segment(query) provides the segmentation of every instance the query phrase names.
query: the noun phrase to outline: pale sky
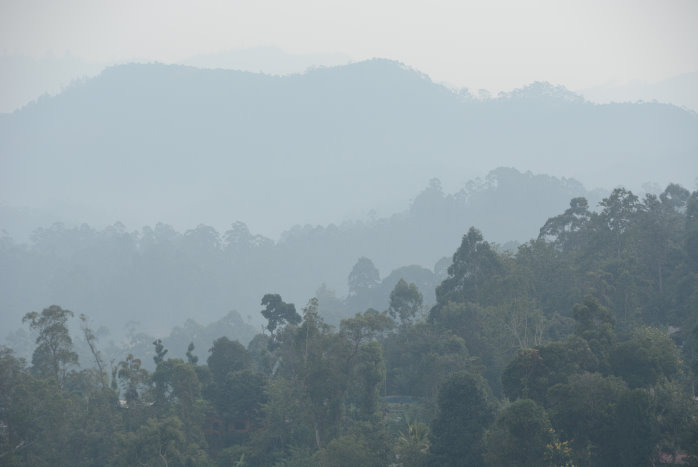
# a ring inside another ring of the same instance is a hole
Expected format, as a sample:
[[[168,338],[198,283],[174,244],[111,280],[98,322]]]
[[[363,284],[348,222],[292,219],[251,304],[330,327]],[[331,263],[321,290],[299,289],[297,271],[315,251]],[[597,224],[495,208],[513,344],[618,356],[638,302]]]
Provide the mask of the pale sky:
[[[240,1],[122,0],[118,1],[74,0],[64,1],[0,0],[0,56],[17,55],[34,57],[70,55],[89,62],[112,63],[134,60],[177,62],[196,55],[262,46],[274,46],[294,54],[344,54],[355,61],[378,57],[395,59],[430,75],[433,80],[471,89],[509,90],[539,79],[577,89],[603,84],[641,80],[651,82],[698,70],[698,1],[594,0],[496,1],[324,0],[246,0]]]

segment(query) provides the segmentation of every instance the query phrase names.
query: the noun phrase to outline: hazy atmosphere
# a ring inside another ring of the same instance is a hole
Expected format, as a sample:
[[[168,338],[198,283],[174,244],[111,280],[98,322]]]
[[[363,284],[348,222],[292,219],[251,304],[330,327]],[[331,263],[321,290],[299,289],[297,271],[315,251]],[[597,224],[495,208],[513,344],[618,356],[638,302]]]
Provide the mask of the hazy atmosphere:
[[[698,463],[698,48],[698,3],[693,1],[262,2],[0,1],[0,465],[193,465],[590,466],[693,465]]]

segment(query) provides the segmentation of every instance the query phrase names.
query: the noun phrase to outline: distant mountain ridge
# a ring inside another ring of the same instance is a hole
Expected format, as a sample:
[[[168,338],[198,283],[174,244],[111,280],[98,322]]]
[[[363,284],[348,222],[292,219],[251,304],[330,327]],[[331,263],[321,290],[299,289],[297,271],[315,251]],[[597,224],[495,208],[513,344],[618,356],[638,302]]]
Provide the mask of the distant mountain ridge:
[[[300,75],[278,76],[157,64],[125,65],[108,68],[97,77],[75,85],[55,97],[48,97],[0,119],[0,202],[7,205],[45,208],[58,202],[70,217],[107,225],[118,219],[133,227],[164,221],[181,227],[205,223],[222,228],[241,218],[255,230],[271,236],[296,223],[325,224],[363,216],[372,208],[385,215],[405,208],[404,201],[434,176],[452,188],[499,165],[576,178],[588,186],[611,186],[619,180],[635,187],[649,180],[663,185],[672,180],[691,187],[698,169],[698,115],[673,106],[658,104],[623,104],[593,105],[560,88],[540,82],[496,99],[477,100],[434,83],[424,74],[388,60],[374,60],[337,67],[314,69]]]

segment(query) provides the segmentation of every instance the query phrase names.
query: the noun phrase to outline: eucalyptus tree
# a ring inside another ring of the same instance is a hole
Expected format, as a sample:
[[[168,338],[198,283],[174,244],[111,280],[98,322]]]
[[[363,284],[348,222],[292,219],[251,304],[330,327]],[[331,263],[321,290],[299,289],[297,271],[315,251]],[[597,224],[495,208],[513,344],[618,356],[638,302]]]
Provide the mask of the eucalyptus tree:
[[[73,312],[56,305],[52,305],[40,313],[34,312],[27,313],[23,318],[23,322],[29,322],[29,326],[38,333],[36,340],[37,346],[32,355],[32,363],[34,372],[41,376],[54,377],[60,386],[62,386],[68,369],[72,366],[77,366],[78,362],[77,353],[73,351],[73,344],[66,324],[69,318],[73,317]]]

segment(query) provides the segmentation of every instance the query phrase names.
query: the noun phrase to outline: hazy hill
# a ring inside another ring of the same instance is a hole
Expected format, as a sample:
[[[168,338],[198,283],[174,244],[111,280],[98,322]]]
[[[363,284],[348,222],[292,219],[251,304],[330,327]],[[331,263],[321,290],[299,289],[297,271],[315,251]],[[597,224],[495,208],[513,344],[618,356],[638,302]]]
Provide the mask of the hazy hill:
[[[156,64],[116,66],[53,97],[46,97],[12,114],[0,116],[0,203],[9,206],[46,209],[100,226],[120,220],[131,228],[163,221],[182,229],[203,222],[224,230],[234,218],[244,220],[253,230],[274,236],[293,223],[325,224],[363,216],[372,208],[382,216],[406,208],[405,201],[436,176],[451,190],[499,165],[576,178],[588,186],[611,186],[620,180],[635,187],[648,180],[664,185],[671,180],[691,187],[698,172],[698,115],[673,106],[658,104],[622,104],[594,105],[563,89],[541,82],[495,99],[477,100],[434,83],[426,76],[392,61],[375,60],[338,67],[314,69],[304,74],[279,77],[225,70],[209,70]],[[13,225],[2,226],[13,236]]]
[[[11,330],[21,326],[21,316],[55,303],[92,318],[96,326],[108,326],[115,338],[121,336],[128,321],[138,322],[142,332],[164,336],[173,326],[192,318],[203,325],[213,322],[233,308],[249,323],[259,322],[260,298],[267,293],[278,293],[301,308],[311,296],[317,295],[331,323],[368,307],[387,309],[389,294],[401,277],[418,285],[427,304],[434,304],[434,289],[443,278],[451,256],[467,229],[473,225],[480,227],[489,240],[503,242],[511,238],[523,240],[537,236],[539,228],[547,218],[564,211],[572,197],[587,196],[593,207],[601,195],[586,190],[576,181],[500,168],[452,193],[445,192],[435,179],[413,199],[408,209],[380,219],[322,226],[300,225],[285,232],[278,241],[254,234],[242,222],[222,231],[203,225],[183,232],[162,224],[130,232],[121,223],[102,229],[56,225],[37,230],[26,245],[0,235],[0,328]],[[340,303],[347,294],[347,277],[360,256],[372,259],[381,280],[371,292],[354,302]],[[153,339],[143,339],[148,349]]]

